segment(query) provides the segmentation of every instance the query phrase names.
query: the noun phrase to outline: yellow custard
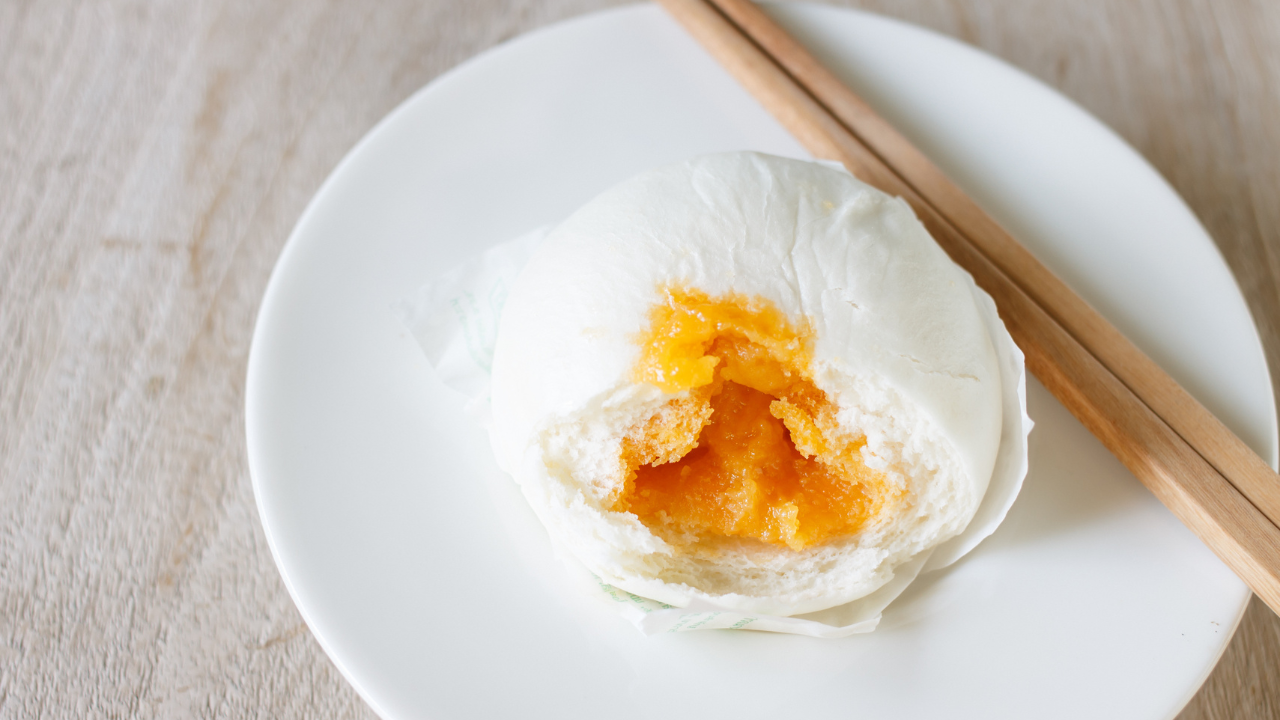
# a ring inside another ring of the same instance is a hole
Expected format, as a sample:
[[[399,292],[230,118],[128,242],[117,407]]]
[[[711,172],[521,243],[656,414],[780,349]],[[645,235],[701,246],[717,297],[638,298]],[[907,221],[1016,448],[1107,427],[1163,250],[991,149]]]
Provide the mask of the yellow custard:
[[[865,441],[839,429],[835,405],[813,383],[811,374],[813,333],[806,322],[793,323],[767,299],[729,294],[713,298],[698,290],[668,288],[663,302],[650,310],[650,328],[637,339],[643,350],[633,370],[633,380],[650,383],[669,393],[690,391],[627,433],[620,456],[625,480],[612,502],[614,511],[634,513],[651,530],[665,537],[733,537],[752,538],[798,550],[857,532],[892,493],[883,474],[864,465],[860,450]]]

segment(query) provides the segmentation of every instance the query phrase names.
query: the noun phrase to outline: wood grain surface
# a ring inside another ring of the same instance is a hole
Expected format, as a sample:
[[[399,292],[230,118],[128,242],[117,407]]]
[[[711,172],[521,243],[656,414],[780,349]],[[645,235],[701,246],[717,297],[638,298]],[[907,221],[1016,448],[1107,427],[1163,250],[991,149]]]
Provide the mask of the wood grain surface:
[[[299,213],[338,160],[375,122],[418,87],[477,53],[527,30],[617,3],[606,0],[386,0],[376,3],[306,0],[0,0],[0,717],[373,717],[303,626],[273,566],[254,506],[245,457],[243,403],[245,364],[257,305],[276,257]],[[1235,273],[1261,331],[1275,378],[1280,367],[1280,4],[1270,0],[869,0],[848,3],[928,27],[981,47],[1055,86],[1117,130],[1168,178],[1206,225]],[[1224,658],[1180,718],[1280,718],[1280,620],[1255,599]]]

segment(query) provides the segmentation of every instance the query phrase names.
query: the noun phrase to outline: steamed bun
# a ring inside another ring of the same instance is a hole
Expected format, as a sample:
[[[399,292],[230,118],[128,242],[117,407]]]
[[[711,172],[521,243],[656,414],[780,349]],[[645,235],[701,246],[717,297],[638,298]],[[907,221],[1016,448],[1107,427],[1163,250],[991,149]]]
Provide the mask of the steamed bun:
[[[977,305],[972,281],[938,247],[905,204],[827,165],[749,153],[704,156],[641,174],[599,195],[551,232],[510,289],[491,366],[494,450],[556,543],[611,586],[680,607],[698,598],[741,612],[789,615],[813,612],[861,598],[890,581],[896,567],[963,531],[983,499],[999,447],[1002,418],[1001,383],[995,350]]]

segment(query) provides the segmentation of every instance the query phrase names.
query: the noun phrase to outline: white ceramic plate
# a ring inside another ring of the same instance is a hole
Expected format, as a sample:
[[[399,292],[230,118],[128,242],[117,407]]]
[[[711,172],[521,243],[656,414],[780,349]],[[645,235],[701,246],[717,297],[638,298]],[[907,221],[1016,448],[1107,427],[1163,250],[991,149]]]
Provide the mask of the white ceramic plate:
[[[557,717],[1169,718],[1190,698],[1225,647],[1249,597],[1248,590],[1036,383],[1030,390],[1032,469],[1021,497],[1000,530],[958,566],[923,578],[889,610],[876,633],[834,641],[754,633],[708,632],[646,638],[621,619],[570,590],[543,534],[511,483],[494,467],[484,435],[461,417],[458,398],[439,384],[390,308],[424,279],[492,244],[564,216],[597,192],[638,171],[703,152],[744,148],[803,157],[803,150],[656,7],[645,6],[594,15],[530,34],[470,61],[416,94],[370,133],[337,168],[302,217],[275,270],[261,308],[248,365],[247,423],[249,459],[261,517],[280,571],[307,623],[337,667],[385,718]],[[1032,79],[975,50],[917,28],[856,12],[792,4],[772,11],[1048,263],[1264,455],[1276,457],[1275,411],[1261,348],[1242,298],[1218,252],[1183,203],[1140,157],[1090,116]]]

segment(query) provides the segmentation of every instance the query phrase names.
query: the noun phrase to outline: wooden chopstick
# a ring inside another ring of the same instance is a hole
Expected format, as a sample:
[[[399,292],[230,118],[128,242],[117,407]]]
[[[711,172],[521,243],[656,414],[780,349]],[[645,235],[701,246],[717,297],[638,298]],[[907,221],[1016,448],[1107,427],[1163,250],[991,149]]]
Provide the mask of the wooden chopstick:
[[[1040,262],[952,182],[938,168],[754,4],[746,0],[714,0],[710,2],[914,190],[945,217],[1191,445],[1274,523],[1280,526],[1280,475],[1117,329]]]
[[[1236,449],[1218,438],[1205,444],[1221,446],[1202,455],[1067,328],[1090,328],[1095,321],[1111,327],[1080,299],[1064,302],[1059,295],[1072,293],[983,213],[922,156],[846,88],[837,93],[820,81],[815,88],[796,81],[820,66],[764,14],[735,0],[661,0],[663,6],[817,157],[842,162],[859,178],[908,202],[937,241],[993,297],[1011,335],[1026,354],[1028,368],[1119,459],[1273,609],[1280,614],[1280,528],[1205,458],[1233,455]],[[852,108],[853,122],[867,128],[882,142],[879,154],[868,147],[829,108],[842,103]],[[1054,287],[1044,307],[1024,286],[1042,275],[1053,279]],[[1134,348],[1146,365],[1120,352],[1124,371],[1164,372]],[[1188,412],[1186,403],[1176,397],[1160,405],[1170,416]],[[1058,320],[1047,308],[1066,314],[1085,308],[1095,319]],[[1181,420],[1178,425],[1200,441],[1205,423]],[[1227,468],[1250,467],[1256,463],[1231,457]],[[981,242],[968,235],[996,232],[1002,237]],[[892,158],[912,167],[904,171],[881,158]],[[1007,251],[997,259],[986,254],[991,247]],[[765,50],[771,48],[787,57],[776,59]],[[1110,333],[1132,347],[1113,327]],[[936,193],[926,198],[917,187]],[[1214,417],[1210,427],[1222,425]],[[794,77],[786,68],[798,68]]]

